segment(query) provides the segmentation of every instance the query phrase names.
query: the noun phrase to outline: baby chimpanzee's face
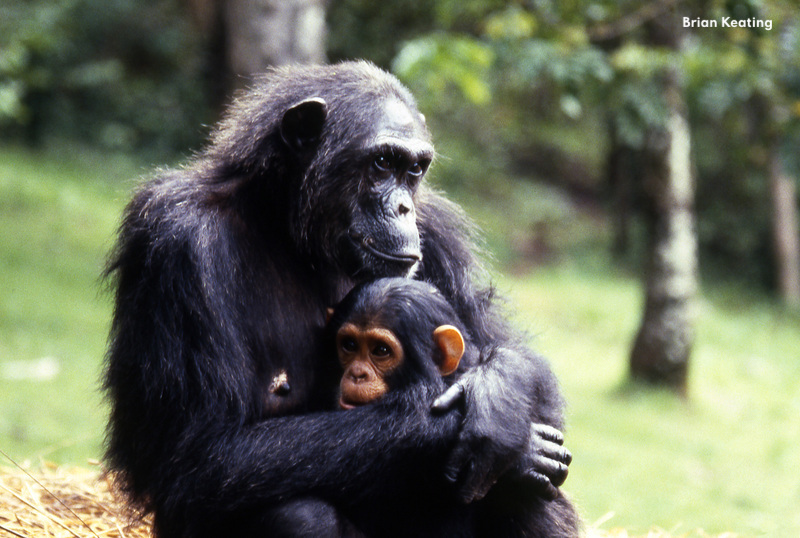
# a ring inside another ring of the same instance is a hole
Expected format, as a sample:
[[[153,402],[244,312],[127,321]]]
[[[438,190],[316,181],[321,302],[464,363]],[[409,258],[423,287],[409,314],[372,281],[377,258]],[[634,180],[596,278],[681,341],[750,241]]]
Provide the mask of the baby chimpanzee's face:
[[[386,378],[402,364],[404,355],[402,346],[397,338],[389,329],[374,326],[360,327],[348,321],[338,330],[336,337],[337,354],[344,370],[340,385],[340,407],[348,409],[371,402],[385,394],[389,389]]]

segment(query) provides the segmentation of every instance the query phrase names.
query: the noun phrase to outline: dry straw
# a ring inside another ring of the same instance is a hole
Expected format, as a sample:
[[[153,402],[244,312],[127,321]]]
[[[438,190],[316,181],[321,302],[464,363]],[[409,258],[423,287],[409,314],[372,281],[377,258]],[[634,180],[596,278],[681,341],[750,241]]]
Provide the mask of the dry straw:
[[[41,469],[34,472],[0,466],[0,536],[74,538],[151,538],[150,521],[139,516],[126,505],[122,496],[114,487],[113,480],[106,474],[96,470],[60,468],[46,463]]]

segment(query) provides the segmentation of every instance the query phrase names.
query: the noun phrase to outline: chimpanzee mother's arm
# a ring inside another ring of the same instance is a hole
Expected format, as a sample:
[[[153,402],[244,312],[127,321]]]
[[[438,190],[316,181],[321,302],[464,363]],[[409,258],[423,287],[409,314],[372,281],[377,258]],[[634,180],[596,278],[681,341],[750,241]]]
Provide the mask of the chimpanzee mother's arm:
[[[349,410],[270,418],[244,428],[233,428],[213,434],[214,441],[207,446],[202,442],[197,446],[202,456],[196,463],[202,474],[193,478],[193,490],[199,499],[206,499],[217,510],[232,512],[242,505],[267,506],[298,497],[314,497],[328,501],[338,507],[358,506],[384,492],[388,483],[392,491],[409,490],[424,482],[424,477],[440,469],[457,436],[460,421],[456,415],[436,417],[429,412],[435,393],[417,386],[417,394],[406,396],[403,406],[376,404]],[[205,502],[189,504],[201,509],[209,504]]]
[[[476,259],[470,222],[459,208],[433,193],[425,192],[418,204],[419,224],[423,241],[423,263],[418,277],[436,285],[451,301],[480,351],[480,362],[467,371],[434,405],[434,409],[444,411],[462,399],[465,405],[464,422],[459,439],[446,468],[447,477],[458,485],[461,499],[468,502],[483,497],[502,474],[508,471],[525,479],[545,497],[551,498],[556,487],[563,483],[571,456],[561,445],[560,430],[563,426],[563,404],[556,380],[546,360],[530,351],[504,319],[495,305],[492,288],[480,288],[475,282],[485,278]]]

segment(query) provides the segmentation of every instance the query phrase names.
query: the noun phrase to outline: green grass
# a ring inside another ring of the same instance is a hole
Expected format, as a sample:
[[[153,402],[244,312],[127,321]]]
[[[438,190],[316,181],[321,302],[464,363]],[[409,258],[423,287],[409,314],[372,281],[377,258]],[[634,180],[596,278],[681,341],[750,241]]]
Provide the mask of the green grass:
[[[108,328],[110,297],[102,292],[100,278],[106,252],[111,246],[127,188],[120,178],[136,176],[136,168],[126,160],[64,149],[54,154],[43,155],[15,149],[0,148],[0,326],[0,447],[19,461],[47,459],[76,462],[100,456],[105,411],[99,390],[100,370]],[[52,380],[30,379],[30,366],[45,358],[53,358],[60,371]]]
[[[691,365],[690,395],[687,401],[676,400],[671,394],[629,386],[625,381],[628,352],[639,321],[641,292],[637,281],[614,274],[566,265],[537,271],[529,277],[501,281],[501,288],[507,288],[519,323],[535,335],[536,346],[550,358],[569,402],[567,442],[575,457],[565,489],[572,493],[589,523],[611,512],[615,514],[608,524],[641,533],[654,526],[684,532],[700,528],[713,534],[732,530],[747,536],[800,536],[800,344],[800,318],[765,302],[746,302],[733,290],[721,290],[702,300],[698,308],[697,338]]]
[[[697,341],[692,363],[690,395],[684,403],[663,392],[639,389],[625,384],[627,356],[638,322],[641,302],[639,282],[615,271],[595,253],[576,263],[562,258],[562,264],[498,280],[517,323],[535,336],[535,346],[550,358],[569,402],[567,442],[575,457],[566,487],[590,524],[613,511],[614,515],[602,528],[624,527],[637,534],[656,526],[682,534],[699,528],[711,533],[733,531],[746,536],[800,536],[800,322],[800,317],[781,310],[762,298],[733,289],[712,291],[699,304]],[[19,461],[50,460],[67,464],[84,464],[87,459],[100,457],[106,409],[98,388],[110,313],[110,298],[102,292],[99,276],[132,180],[143,170],[130,160],[82,151],[39,154],[13,148],[0,148],[0,448]],[[56,358],[61,371],[51,380],[11,380],[20,367],[45,357]]]

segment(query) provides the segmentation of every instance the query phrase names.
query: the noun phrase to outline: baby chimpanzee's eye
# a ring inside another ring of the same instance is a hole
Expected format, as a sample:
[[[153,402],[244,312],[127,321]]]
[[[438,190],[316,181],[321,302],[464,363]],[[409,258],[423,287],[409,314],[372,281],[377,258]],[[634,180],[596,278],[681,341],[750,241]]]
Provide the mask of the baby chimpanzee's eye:
[[[372,356],[379,358],[384,358],[390,355],[391,351],[388,345],[380,343],[374,347],[372,351]]]
[[[340,344],[342,350],[348,353],[353,353],[357,351],[358,346],[356,341],[352,338],[343,338]]]

